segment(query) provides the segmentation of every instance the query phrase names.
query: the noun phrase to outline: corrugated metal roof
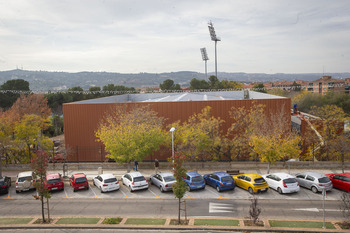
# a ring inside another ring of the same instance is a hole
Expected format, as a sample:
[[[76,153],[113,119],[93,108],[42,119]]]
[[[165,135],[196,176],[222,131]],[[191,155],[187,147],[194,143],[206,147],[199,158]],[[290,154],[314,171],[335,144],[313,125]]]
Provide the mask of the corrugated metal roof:
[[[107,97],[87,100],[70,103],[68,104],[73,104],[77,103],[81,104],[100,103],[114,103],[137,102],[170,102],[193,101],[204,101],[227,100],[240,100],[244,99],[244,91],[220,91],[218,92],[186,92],[164,93],[158,93],[136,94],[127,94]],[[268,99],[285,98],[283,97],[277,96],[253,91],[249,91],[248,99]]]

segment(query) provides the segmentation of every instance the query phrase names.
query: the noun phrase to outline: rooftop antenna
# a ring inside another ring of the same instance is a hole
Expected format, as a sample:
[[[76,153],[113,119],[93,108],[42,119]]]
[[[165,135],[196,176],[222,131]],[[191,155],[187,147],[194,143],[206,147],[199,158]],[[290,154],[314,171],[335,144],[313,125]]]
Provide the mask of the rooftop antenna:
[[[201,53],[202,57],[202,60],[205,61],[205,73],[207,79],[207,60],[209,60],[206,50],[205,46],[204,48],[200,48]]]
[[[217,41],[221,41],[221,38],[217,37],[215,31],[214,27],[211,21],[208,23],[209,33],[210,31],[211,40],[215,42],[215,73],[217,78],[218,78],[217,73]]]

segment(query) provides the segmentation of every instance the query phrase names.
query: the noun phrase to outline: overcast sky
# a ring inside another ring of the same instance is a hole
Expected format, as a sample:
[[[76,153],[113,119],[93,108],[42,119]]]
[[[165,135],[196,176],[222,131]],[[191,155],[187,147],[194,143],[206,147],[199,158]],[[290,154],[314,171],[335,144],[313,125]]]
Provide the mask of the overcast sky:
[[[204,73],[205,64],[201,57],[200,48],[205,46],[209,57],[208,72],[215,72],[215,56],[214,43],[210,38],[207,22],[212,21],[217,35],[222,41],[218,42],[218,72],[277,73],[301,73],[350,72],[350,0],[290,0],[244,0],[240,1],[196,0],[88,0],[0,0],[0,71],[21,68],[31,70],[64,71],[70,72],[89,71],[101,71],[127,73],[149,72],[154,73],[184,71],[195,71]]]

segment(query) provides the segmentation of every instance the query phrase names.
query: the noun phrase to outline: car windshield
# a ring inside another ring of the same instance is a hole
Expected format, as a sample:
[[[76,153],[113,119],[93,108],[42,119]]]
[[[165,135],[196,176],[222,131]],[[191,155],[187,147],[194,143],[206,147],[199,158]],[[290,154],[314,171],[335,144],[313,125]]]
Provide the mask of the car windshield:
[[[115,178],[108,178],[110,179],[106,179],[105,178],[104,183],[110,183],[117,182],[117,179]]]
[[[77,178],[75,182],[76,183],[82,183],[87,182],[87,179],[84,177],[79,177],[81,178]]]
[[[50,184],[56,183],[61,181],[61,179],[60,178],[56,178],[54,179],[50,179],[46,182]]]
[[[199,182],[203,181],[203,177],[201,176],[195,176],[197,177],[193,177],[192,180],[194,182]]]
[[[142,176],[138,176],[140,177],[136,177],[135,176],[134,181],[137,182],[145,181],[145,178]]]
[[[165,178],[164,176],[164,181],[167,182],[175,181],[175,177],[173,176],[166,176]]]
[[[330,182],[330,179],[327,177],[323,177],[318,179],[319,183],[326,183]]]
[[[32,177],[30,176],[26,176],[28,177],[22,177],[18,178],[18,182],[24,182],[26,180],[30,181],[31,179],[32,181]]]
[[[229,182],[233,180],[234,179],[230,176],[226,176],[221,178],[222,182]]]
[[[264,183],[265,182],[264,178],[258,178],[254,179],[255,183]]]
[[[284,179],[284,181],[286,184],[297,183],[296,179],[294,178],[287,178],[289,179]]]

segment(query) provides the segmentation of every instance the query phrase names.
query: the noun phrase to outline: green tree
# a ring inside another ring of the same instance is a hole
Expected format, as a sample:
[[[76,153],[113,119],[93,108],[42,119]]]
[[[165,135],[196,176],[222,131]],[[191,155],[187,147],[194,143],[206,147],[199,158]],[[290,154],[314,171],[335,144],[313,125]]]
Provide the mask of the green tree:
[[[209,78],[209,82],[208,82],[210,90],[211,89],[222,89],[223,87],[222,83],[221,83],[215,75],[211,75]]]
[[[162,84],[159,85],[160,89],[163,90],[181,90],[181,88],[179,84],[175,84],[173,80],[171,79],[168,79],[164,80]]]
[[[199,80],[195,78],[193,78],[190,82],[190,89],[195,90],[205,89],[209,89],[209,85],[207,81],[203,80]]]
[[[258,83],[253,86],[253,90],[258,92],[267,93],[267,92],[263,83]]]
[[[64,95],[66,95],[66,99],[65,102],[71,102],[80,101],[85,99],[84,91],[80,86],[76,86],[76,87],[69,88],[67,93]]]
[[[221,83],[223,89],[230,89],[239,90],[243,89],[243,84],[235,81],[222,80]]]
[[[26,81],[22,79],[16,79],[12,80],[9,80],[2,85],[0,87],[0,108],[2,108],[6,109],[10,108],[20,95],[22,91],[26,92],[30,92],[29,86],[29,82]]]
[[[164,119],[157,116],[157,113],[152,110],[147,106],[142,107],[134,107],[128,111],[125,107],[118,107],[110,114],[105,117],[101,122],[95,134],[99,141],[103,143],[106,149],[109,153],[108,157],[120,163],[128,163],[128,173],[130,170],[130,163],[135,160],[142,161],[145,157],[158,150],[165,142],[166,137],[163,128]]]
[[[48,163],[48,156],[46,152],[42,150],[37,150],[32,160],[31,165],[32,168],[35,175],[35,177],[38,181],[34,183],[34,185],[38,194],[38,200],[39,198],[41,202],[42,220],[44,224],[46,222],[45,215],[45,198],[47,202],[48,220],[50,223],[49,204],[49,198],[51,198],[51,195],[45,184],[45,179],[47,171]]]
[[[174,158],[174,163],[172,164],[174,171],[174,176],[176,180],[176,183],[172,186],[173,192],[175,196],[178,200],[179,201],[178,210],[178,223],[180,226],[181,222],[181,201],[185,194],[187,190],[187,186],[184,180],[183,179],[186,175],[187,170],[183,167],[183,164],[186,159],[186,157],[177,153],[175,153]]]
[[[89,92],[86,96],[85,99],[90,99],[102,97],[104,95],[101,92],[101,87],[97,86],[93,86],[95,87],[91,87],[89,88]]]

